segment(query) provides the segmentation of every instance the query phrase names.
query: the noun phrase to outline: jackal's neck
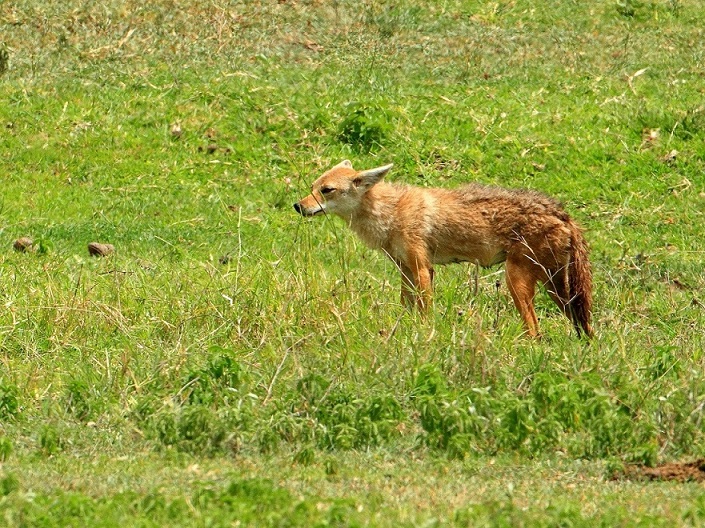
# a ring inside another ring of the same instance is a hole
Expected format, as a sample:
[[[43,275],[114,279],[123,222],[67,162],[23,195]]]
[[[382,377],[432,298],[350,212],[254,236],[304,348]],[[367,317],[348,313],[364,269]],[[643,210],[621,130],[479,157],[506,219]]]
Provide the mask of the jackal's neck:
[[[389,234],[392,228],[395,208],[403,191],[402,187],[382,182],[374,186],[363,196],[359,206],[346,220],[353,231],[369,246],[376,249],[384,247],[389,238]]]

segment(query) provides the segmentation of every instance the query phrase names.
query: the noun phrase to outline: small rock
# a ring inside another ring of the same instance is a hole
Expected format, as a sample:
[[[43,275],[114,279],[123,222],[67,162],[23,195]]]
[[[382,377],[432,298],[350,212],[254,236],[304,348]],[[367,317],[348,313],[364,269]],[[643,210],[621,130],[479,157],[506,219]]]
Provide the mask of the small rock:
[[[21,237],[14,241],[13,246],[14,250],[19,252],[23,252],[32,251],[34,243],[32,239],[28,237]]]
[[[218,149],[218,145],[214,143],[210,143],[206,148],[206,152],[209,154],[212,154],[216,152]]]
[[[92,242],[88,244],[88,251],[91,256],[104,257],[111,254],[116,250],[112,244],[105,244],[96,242]]]
[[[179,123],[174,123],[171,128],[171,133],[172,137],[177,138],[181,137],[182,133],[182,129]]]

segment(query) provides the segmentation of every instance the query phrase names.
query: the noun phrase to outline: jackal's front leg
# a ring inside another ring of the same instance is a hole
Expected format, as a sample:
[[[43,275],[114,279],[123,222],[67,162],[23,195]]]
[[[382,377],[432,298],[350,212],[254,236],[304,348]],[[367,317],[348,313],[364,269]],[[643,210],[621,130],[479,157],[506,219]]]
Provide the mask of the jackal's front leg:
[[[406,307],[410,309],[415,305],[422,313],[427,311],[430,307],[432,303],[432,286],[434,270],[429,266],[416,264],[411,266],[401,263],[400,268],[402,278],[401,297],[402,302]]]
[[[410,269],[402,264],[398,262],[401,274],[401,302],[403,306],[409,310],[413,309],[416,303],[416,293],[412,275]]]

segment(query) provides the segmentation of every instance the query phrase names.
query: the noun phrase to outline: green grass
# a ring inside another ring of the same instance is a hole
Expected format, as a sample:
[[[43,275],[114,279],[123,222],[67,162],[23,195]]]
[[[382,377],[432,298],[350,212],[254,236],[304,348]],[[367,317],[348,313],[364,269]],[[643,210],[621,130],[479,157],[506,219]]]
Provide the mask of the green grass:
[[[612,481],[611,472],[625,462],[650,464],[705,456],[704,303],[705,123],[701,7],[697,1],[501,2],[247,2],[231,5],[208,2],[43,2],[24,0],[0,5],[0,360],[0,509],[7,524],[18,526],[231,526],[400,526],[700,525],[705,517],[705,495],[698,484]],[[536,189],[554,195],[587,230],[595,276],[595,340],[579,341],[544,293],[536,299],[544,340],[528,341],[504,285],[502,268],[481,271],[475,292],[473,267],[449,266],[438,272],[434,310],[428,321],[406,313],[398,303],[398,274],[390,262],[363,247],[341,222],[326,218],[303,221],[291,208],[323,170],[347,157],[360,169],[394,162],[389,179],[425,186],[454,186],[473,181]],[[89,258],[86,246],[91,241],[113,243],[117,253],[106,259]],[[22,235],[34,238],[39,251],[17,254],[11,242]]]

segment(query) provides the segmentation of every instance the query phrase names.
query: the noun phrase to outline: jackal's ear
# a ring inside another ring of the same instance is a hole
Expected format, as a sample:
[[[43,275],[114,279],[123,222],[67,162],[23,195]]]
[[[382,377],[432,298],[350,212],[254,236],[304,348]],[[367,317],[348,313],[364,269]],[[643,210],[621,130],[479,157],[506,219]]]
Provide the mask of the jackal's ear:
[[[346,168],[353,169],[351,161],[346,159],[341,162],[334,167],[333,166],[334,169],[341,168]]]
[[[366,190],[379,182],[393,166],[393,164],[389,164],[384,166],[358,172],[354,179],[354,183],[357,187],[361,187]]]

